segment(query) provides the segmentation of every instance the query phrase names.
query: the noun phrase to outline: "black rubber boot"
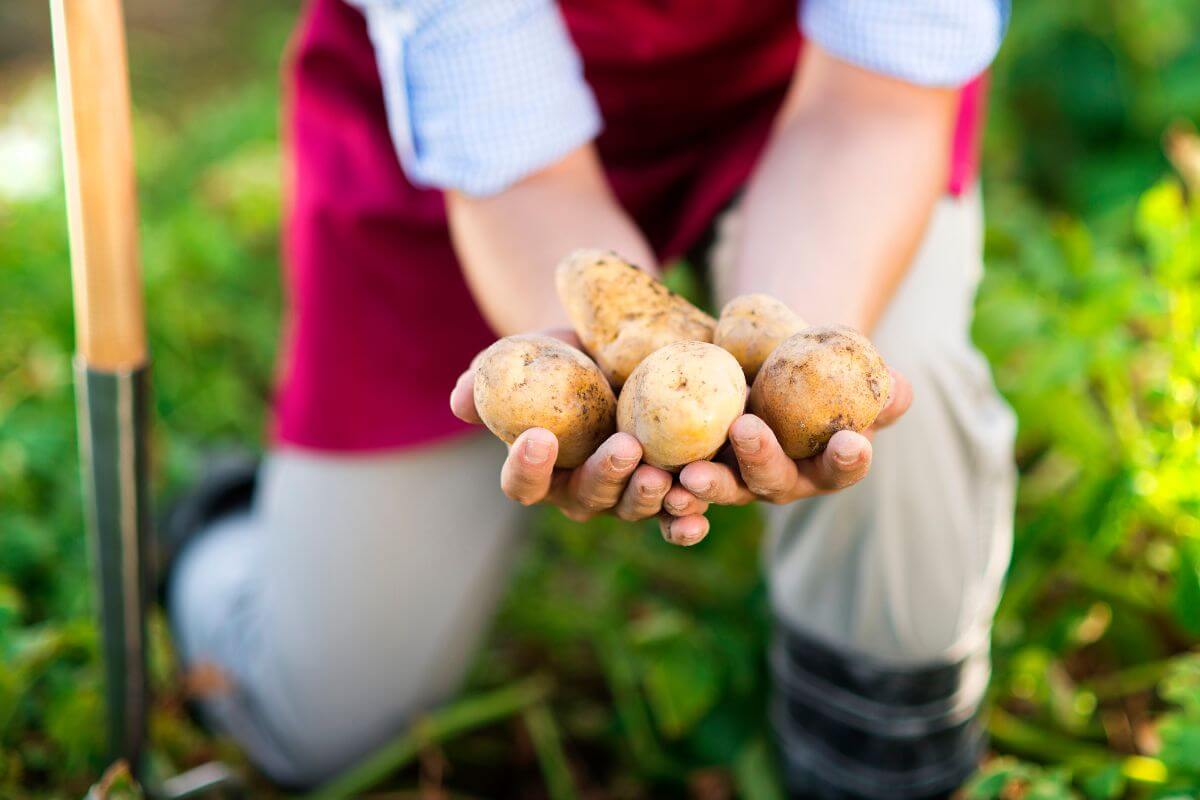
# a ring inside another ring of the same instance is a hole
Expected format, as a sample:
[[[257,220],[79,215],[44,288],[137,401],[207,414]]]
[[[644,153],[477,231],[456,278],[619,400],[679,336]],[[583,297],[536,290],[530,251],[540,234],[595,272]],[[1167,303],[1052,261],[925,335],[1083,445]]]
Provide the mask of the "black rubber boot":
[[[778,624],[770,658],[775,690],[771,718],[789,791],[793,797],[826,800],[932,800],[949,797],[976,769],[985,745],[984,729],[979,714],[990,671],[986,643],[961,661],[927,666],[899,667],[841,653],[795,630]]]
[[[159,600],[165,607],[165,598],[172,570],[180,553],[193,538],[219,518],[231,513],[247,510],[251,507],[256,487],[260,458],[245,451],[226,452],[206,459],[197,482],[168,505],[168,509],[158,528],[156,570],[156,587]]]

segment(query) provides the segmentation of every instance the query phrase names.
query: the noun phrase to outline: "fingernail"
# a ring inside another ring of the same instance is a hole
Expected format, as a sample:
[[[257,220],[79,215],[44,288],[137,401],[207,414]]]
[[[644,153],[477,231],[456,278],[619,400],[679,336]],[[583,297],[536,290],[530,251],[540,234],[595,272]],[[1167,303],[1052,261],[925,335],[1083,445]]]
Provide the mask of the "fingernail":
[[[624,470],[636,465],[639,459],[635,457],[627,457],[611,456],[611,463],[614,468],[618,470]]]
[[[681,511],[684,507],[684,505],[671,501],[664,501],[664,506],[669,510],[673,512],[677,512]]]
[[[853,466],[860,458],[861,452],[853,443],[847,442],[841,442],[834,447],[833,454],[835,461],[840,465],[846,467]]]
[[[644,484],[639,485],[639,493],[645,497],[652,497],[662,492],[664,488],[660,485],[652,484]]]
[[[711,482],[701,484],[700,480],[687,476],[680,476],[680,484],[694,495],[700,496],[713,489],[715,484]]]
[[[665,525],[661,526],[661,531],[663,539],[668,543],[673,543],[671,531],[672,522],[667,522]]]
[[[761,449],[761,440],[757,433],[739,437],[735,437],[734,441],[738,448],[744,452],[750,454],[755,454]]]
[[[545,442],[535,439],[527,442],[524,449],[525,460],[531,464],[537,465],[545,462],[549,456],[550,446]]]
[[[673,532],[672,543],[679,546],[688,547],[693,546],[706,537],[708,533],[708,526],[703,524],[698,527],[689,524],[690,531]]]

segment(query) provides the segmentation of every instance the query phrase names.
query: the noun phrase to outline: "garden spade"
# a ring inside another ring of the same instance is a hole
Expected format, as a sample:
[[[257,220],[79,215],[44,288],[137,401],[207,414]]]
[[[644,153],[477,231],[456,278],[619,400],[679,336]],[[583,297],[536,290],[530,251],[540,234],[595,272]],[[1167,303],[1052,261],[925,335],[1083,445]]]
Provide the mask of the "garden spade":
[[[141,293],[129,94],[120,0],[52,0],[51,4],[72,269],[76,340],[75,372],[80,450],[92,562],[97,580],[97,599],[101,618],[110,756],[123,758],[136,768],[144,745],[147,696],[144,619],[149,577],[149,500],[146,481],[146,444],[148,360]]]
[[[147,481],[148,357],[141,292],[130,100],[120,0],[51,0],[51,9],[71,257],[76,339],[75,373],[80,451],[89,539],[102,634],[108,742],[112,758],[123,758],[138,774],[142,772],[148,701],[145,617],[151,577],[150,497]],[[208,764],[194,781],[177,776],[167,783],[185,794],[223,781],[226,771]]]

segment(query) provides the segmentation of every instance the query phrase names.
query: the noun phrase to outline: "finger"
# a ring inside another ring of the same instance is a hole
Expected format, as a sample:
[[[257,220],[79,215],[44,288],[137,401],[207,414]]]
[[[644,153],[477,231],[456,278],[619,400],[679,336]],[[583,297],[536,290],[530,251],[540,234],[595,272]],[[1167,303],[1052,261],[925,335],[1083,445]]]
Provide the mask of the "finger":
[[[634,437],[626,433],[616,433],[607,439],[573,474],[568,489],[568,499],[584,511],[595,513],[613,508],[619,501],[630,477],[639,463],[642,453],[641,446]]]
[[[474,369],[470,368],[459,376],[450,396],[450,407],[455,416],[464,421],[473,424],[483,424],[476,409],[473,395],[475,374]]]
[[[845,430],[835,433],[822,454],[797,462],[800,475],[795,491],[798,497],[806,497],[846,488],[861,480],[869,470],[873,452],[870,442],[861,434]]]
[[[615,510],[616,515],[623,520],[638,521],[652,517],[660,512],[663,498],[672,487],[672,479],[670,473],[650,465],[642,464],[636,468],[627,485]]]
[[[520,435],[513,443],[501,471],[501,488],[508,497],[525,505],[530,505],[542,501],[549,491],[558,449],[557,438],[549,431],[542,428],[531,428]]]
[[[707,461],[698,461],[685,466],[679,475],[680,484],[695,496],[712,504],[725,505],[743,505],[758,499],[745,485],[735,470],[724,464]]]
[[[708,508],[708,502],[698,498],[682,486],[676,485],[667,492],[663,500],[663,510],[676,517],[681,517],[704,514]]]
[[[792,493],[798,477],[796,463],[786,455],[770,428],[758,417],[747,414],[736,419],[730,429],[730,438],[742,478],[749,490],[759,497],[774,502],[786,502],[792,499]]]
[[[694,515],[682,517],[674,517],[664,514],[659,517],[660,530],[665,541],[680,546],[692,546],[706,537],[709,531],[709,521],[703,515]]]
[[[902,374],[889,368],[891,379],[891,389],[888,402],[880,413],[871,427],[875,430],[881,429],[892,424],[902,416],[911,405],[913,398],[913,392],[911,384]]]

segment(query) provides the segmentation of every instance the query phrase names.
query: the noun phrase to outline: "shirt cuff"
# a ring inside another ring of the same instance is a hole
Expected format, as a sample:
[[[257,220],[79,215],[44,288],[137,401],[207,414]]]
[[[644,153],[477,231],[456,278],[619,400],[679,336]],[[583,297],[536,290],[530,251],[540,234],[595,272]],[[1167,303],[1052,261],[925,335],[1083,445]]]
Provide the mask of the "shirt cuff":
[[[559,159],[596,136],[602,126],[599,108],[583,76],[581,62],[555,4],[548,0],[497,3],[491,0],[450,3],[362,3],[380,69],[392,138],[406,175],[415,184],[483,196],[496,193]]]
[[[871,71],[919,85],[934,87],[960,87],[985,70],[995,56],[1006,29],[1009,12],[1009,0],[819,0],[803,0],[800,6],[799,23],[803,34],[839,59]]]

